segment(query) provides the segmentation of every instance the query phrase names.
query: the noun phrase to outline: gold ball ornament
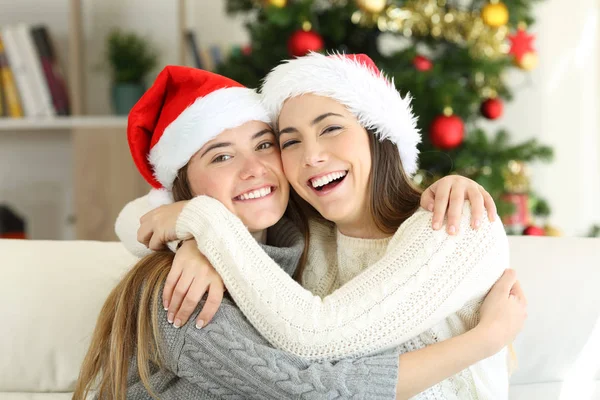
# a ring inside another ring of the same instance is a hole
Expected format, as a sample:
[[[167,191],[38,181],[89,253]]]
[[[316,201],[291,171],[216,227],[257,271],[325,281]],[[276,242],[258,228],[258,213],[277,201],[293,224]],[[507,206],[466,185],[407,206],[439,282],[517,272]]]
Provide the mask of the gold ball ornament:
[[[385,8],[387,4],[387,0],[356,0],[357,5],[362,11],[373,14],[378,14],[382,12]]]
[[[518,67],[526,71],[530,71],[536,68],[538,64],[538,57],[537,53],[533,52],[526,52],[520,59],[516,60],[516,63]]]
[[[507,24],[509,19],[509,14],[508,9],[505,4],[501,2],[491,3],[486,5],[482,10],[481,16],[486,25],[497,28],[503,26]]]
[[[282,8],[286,6],[287,2],[287,0],[267,0],[264,2],[268,5],[274,6],[278,8]]]

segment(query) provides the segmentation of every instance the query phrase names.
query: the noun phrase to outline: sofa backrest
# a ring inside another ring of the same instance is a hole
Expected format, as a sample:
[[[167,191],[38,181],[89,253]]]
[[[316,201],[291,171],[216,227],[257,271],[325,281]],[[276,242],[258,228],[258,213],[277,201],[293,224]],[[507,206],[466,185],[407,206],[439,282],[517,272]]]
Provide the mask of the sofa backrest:
[[[40,241],[0,240],[2,263],[0,270],[0,302],[2,306],[0,328],[0,392],[62,392],[72,390],[100,310],[107,295],[126,270],[138,260],[117,243],[74,241]],[[511,237],[511,266],[517,270],[529,302],[529,317],[524,330],[515,343],[519,366],[511,381],[512,386],[551,382],[566,390],[570,381],[600,382],[600,239]],[[566,395],[565,399],[580,398]]]
[[[528,300],[528,318],[524,330],[514,343],[519,365],[511,380],[511,386],[528,385],[535,389],[535,397],[529,394],[517,398],[564,399],[600,399],[600,239],[580,238],[516,237],[510,237],[511,267],[516,270]],[[541,394],[542,390],[548,390],[547,394]]]
[[[62,392],[72,390],[76,381],[81,363],[88,346],[100,310],[111,289],[115,286],[124,271],[135,263],[136,259],[128,253],[120,243],[108,243],[85,241],[46,241],[0,240],[0,254],[2,258],[0,269],[0,302],[2,306],[0,316],[0,392]]]

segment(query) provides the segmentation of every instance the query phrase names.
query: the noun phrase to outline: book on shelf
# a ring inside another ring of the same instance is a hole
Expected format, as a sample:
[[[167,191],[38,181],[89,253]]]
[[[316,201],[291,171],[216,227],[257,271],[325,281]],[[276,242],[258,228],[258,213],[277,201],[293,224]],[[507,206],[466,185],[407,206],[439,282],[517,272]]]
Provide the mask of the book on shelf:
[[[0,40],[3,44],[4,51],[0,64],[5,102],[9,111],[5,115],[11,117],[50,117],[58,115],[69,115],[69,101],[65,81],[56,56],[48,30],[45,26],[33,26],[28,24],[20,23],[13,25],[5,26],[0,29]]]
[[[8,60],[4,49],[3,40],[0,33],[0,79],[2,82],[2,92],[5,103],[5,111],[3,115],[14,118],[19,118],[24,116],[18,91],[15,83],[13,74],[8,63]]]

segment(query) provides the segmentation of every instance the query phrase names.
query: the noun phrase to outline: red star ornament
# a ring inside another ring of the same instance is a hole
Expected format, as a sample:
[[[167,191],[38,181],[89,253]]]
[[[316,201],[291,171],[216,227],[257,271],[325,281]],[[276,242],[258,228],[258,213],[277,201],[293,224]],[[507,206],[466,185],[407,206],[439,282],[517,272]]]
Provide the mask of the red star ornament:
[[[508,36],[511,43],[511,47],[509,53],[515,57],[517,61],[521,59],[524,55],[530,52],[535,52],[533,46],[533,42],[535,38],[535,35],[529,34],[523,29],[519,28],[516,33]]]

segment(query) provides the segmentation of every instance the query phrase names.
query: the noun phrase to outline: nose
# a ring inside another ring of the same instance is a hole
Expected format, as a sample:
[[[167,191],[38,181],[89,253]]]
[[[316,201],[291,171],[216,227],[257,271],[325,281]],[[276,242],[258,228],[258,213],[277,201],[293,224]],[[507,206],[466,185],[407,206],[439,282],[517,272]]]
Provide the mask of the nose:
[[[323,150],[319,144],[315,142],[316,143],[309,144],[307,143],[304,147],[304,167],[313,167],[317,166],[322,163],[324,163],[327,159],[326,153]]]
[[[244,180],[254,178],[261,177],[266,175],[267,170],[265,166],[258,157],[254,156],[249,157],[245,158],[243,166],[240,172],[240,178]]]

